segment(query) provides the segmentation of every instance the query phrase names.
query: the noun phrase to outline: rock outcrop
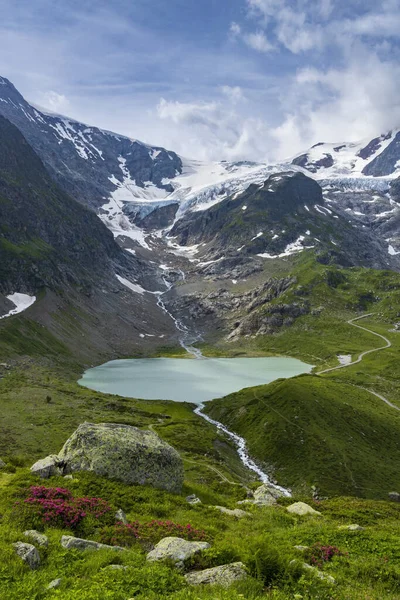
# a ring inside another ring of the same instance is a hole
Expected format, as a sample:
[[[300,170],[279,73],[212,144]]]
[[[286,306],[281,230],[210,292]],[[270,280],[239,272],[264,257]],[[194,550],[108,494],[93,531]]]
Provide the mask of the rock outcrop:
[[[186,581],[191,585],[218,585],[226,588],[235,582],[245,579],[247,577],[247,573],[244,564],[240,562],[229,564],[207,569],[202,571],[188,573],[185,576]]]
[[[241,518],[251,516],[251,514],[250,513],[243,510],[237,508],[232,510],[225,507],[216,505],[216,506],[212,507],[227,515],[237,518]]]
[[[284,493],[277,488],[271,484],[265,483],[258,487],[254,492],[253,497],[239,502],[241,504],[252,504],[258,506],[271,506],[275,504],[279,498],[283,497]]]
[[[210,547],[211,546],[207,542],[189,541],[176,537],[166,537],[161,540],[147,556],[147,560],[152,562],[169,559],[179,568],[183,567],[185,561],[193,556]]]
[[[40,567],[40,556],[38,551],[36,547],[32,544],[24,543],[19,541],[13,544],[14,547],[17,554],[29,567],[32,571]]]
[[[92,471],[99,475],[114,479],[130,484],[138,484],[149,485],[172,492],[180,492],[182,488],[184,473],[182,460],[177,451],[164,441],[154,432],[126,425],[110,423],[100,424],[82,423],[67,441],[58,455],[53,455],[37,462],[31,468],[31,472],[35,473],[44,478],[54,475],[66,474],[77,471]]]

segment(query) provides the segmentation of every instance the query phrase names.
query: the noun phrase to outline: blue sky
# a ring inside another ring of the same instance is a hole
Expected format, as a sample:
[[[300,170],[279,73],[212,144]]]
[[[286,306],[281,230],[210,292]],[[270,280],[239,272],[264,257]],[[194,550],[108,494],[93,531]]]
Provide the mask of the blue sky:
[[[400,63],[399,58],[400,0],[228,0],[79,0],[0,0],[0,74],[9,78],[26,97],[37,104],[83,121],[174,149],[184,155],[202,159],[236,159],[275,160],[292,155],[319,141],[355,140],[376,135],[400,124]]]

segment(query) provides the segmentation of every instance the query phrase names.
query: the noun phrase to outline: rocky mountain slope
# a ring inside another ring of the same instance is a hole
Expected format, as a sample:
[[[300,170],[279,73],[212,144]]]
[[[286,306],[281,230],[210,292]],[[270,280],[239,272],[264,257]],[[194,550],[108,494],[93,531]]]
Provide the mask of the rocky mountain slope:
[[[144,195],[150,190],[153,194],[171,192],[172,189],[168,181],[182,171],[182,160],[174,153],[158,147],[152,147],[135,140],[80,123],[69,118],[43,112],[29,104],[8,79],[0,77],[0,113],[18,127],[45,164],[49,172],[62,188],[80,202],[96,209],[103,205],[113,191],[120,190],[129,197]]]

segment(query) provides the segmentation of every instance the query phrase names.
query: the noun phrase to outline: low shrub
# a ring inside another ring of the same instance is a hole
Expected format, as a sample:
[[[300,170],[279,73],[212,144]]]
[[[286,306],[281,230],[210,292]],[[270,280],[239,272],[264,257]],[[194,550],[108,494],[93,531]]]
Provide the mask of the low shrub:
[[[325,545],[320,542],[317,542],[307,549],[304,555],[306,560],[312,565],[316,566],[321,568],[325,562],[332,560],[336,556],[340,556],[344,554],[338,547],[331,545]]]
[[[14,504],[12,518],[22,525],[33,526],[41,528],[46,525],[52,527],[64,528],[76,530],[84,520],[96,521],[100,522],[103,518],[112,514],[112,508],[103,498],[74,498],[69,490],[60,487],[30,486],[28,498]]]
[[[121,521],[112,526],[103,528],[100,535],[100,541],[107,544],[125,546],[131,546],[135,544],[137,540],[146,541],[152,543],[156,543],[165,537],[172,536],[176,536],[188,540],[205,541],[208,537],[205,531],[196,529],[189,524],[183,525],[169,521],[164,521],[154,520],[148,523],[141,523],[138,521],[124,525]]]

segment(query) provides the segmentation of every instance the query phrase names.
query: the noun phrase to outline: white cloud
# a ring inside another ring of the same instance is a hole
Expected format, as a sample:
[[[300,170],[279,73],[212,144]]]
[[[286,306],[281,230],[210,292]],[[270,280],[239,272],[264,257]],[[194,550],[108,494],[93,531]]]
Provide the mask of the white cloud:
[[[242,90],[239,86],[233,86],[223,85],[225,86],[221,86],[221,90],[224,95],[228,97],[231,101],[231,102],[236,103],[241,101],[245,99],[245,97]]]
[[[274,46],[268,40],[265,34],[261,31],[256,31],[258,32],[243,35],[243,39],[247,45],[256,50],[260,52],[269,52],[273,50]]]
[[[63,94],[58,93],[52,90],[49,91],[45,92],[42,95],[43,101],[42,99],[41,103],[45,109],[46,108],[53,112],[62,112],[68,110],[70,103],[66,96]]]

